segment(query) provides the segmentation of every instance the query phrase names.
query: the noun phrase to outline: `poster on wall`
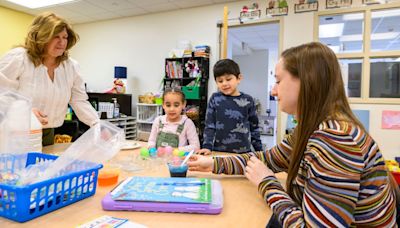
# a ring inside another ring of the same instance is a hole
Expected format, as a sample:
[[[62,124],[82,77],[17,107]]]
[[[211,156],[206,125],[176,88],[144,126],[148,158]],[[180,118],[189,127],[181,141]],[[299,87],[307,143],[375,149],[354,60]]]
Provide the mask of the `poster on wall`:
[[[394,111],[384,110],[382,113],[382,129],[400,129],[400,111]]]
[[[349,7],[352,5],[352,0],[326,0],[326,9],[338,8]]]
[[[274,0],[270,0],[268,3],[268,5],[266,11],[266,15],[269,16],[283,16],[288,15],[288,4],[286,0],[277,0],[279,1]]]
[[[316,0],[298,0],[298,4],[295,4],[294,7],[294,12],[297,13],[309,12],[314,11],[318,11],[318,1]]]
[[[245,21],[250,20],[259,19],[261,15],[261,10],[257,9],[259,8],[258,3],[254,3],[250,6],[252,7],[245,6],[247,5],[243,6],[243,7],[240,13],[240,21]]]
[[[368,131],[369,131],[370,114],[369,110],[356,110],[352,109],[353,113],[362,124],[367,132]]]

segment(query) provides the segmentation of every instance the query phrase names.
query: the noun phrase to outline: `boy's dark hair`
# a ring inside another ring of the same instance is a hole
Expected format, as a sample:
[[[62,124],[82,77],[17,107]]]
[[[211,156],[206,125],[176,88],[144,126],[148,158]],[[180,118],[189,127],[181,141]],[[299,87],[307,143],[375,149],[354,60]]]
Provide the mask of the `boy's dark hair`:
[[[230,59],[222,59],[218,61],[217,61],[214,66],[213,68],[213,72],[215,80],[219,77],[227,74],[231,74],[236,76],[238,78],[240,73],[240,69],[238,64],[234,61]]]

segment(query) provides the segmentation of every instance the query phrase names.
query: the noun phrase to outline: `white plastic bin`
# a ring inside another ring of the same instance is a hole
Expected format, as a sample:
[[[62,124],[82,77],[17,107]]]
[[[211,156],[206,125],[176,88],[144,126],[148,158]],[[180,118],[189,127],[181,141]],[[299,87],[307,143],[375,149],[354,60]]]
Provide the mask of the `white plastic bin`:
[[[28,152],[27,149],[27,142],[29,137],[31,112],[31,101],[27,98],[21,95],[14,91],[4,90],[0,90],[0,153],[11,153],[15,154]]]

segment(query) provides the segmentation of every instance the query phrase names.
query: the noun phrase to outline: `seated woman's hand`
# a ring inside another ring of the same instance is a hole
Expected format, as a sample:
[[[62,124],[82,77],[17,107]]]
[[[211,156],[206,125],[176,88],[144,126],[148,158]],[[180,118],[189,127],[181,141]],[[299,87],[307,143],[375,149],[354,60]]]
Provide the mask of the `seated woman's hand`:
[[[269,169],[264,163],[254,156],[253,155],[247,163],[247,165],[245,169],[245,175],[251,182],[257,186],[258,186],[265,177],[270,176],[275,176],[275,175],[272,170]]]
[[[210,172],[213,170],[214,161],[212,157],[208,157],[199,155],[192,155],[187,163],[190,171]]]

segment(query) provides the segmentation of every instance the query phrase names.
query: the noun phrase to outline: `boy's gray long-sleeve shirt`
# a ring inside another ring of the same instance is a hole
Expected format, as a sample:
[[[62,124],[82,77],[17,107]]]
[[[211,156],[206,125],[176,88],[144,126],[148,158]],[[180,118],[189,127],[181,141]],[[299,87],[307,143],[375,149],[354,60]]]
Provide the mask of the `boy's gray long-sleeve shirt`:
[[[225,95],[220,92],[216,92],[211,97],[209,101],[206,116],[204,135],[203,148],[215,151],[242,153],[251,151],[251,144],[257,152],[262,150],[262,144],[260,138],[260,134],[259,123],[253,98],[251,96],[241,92],[240,96],[229,96]]]

